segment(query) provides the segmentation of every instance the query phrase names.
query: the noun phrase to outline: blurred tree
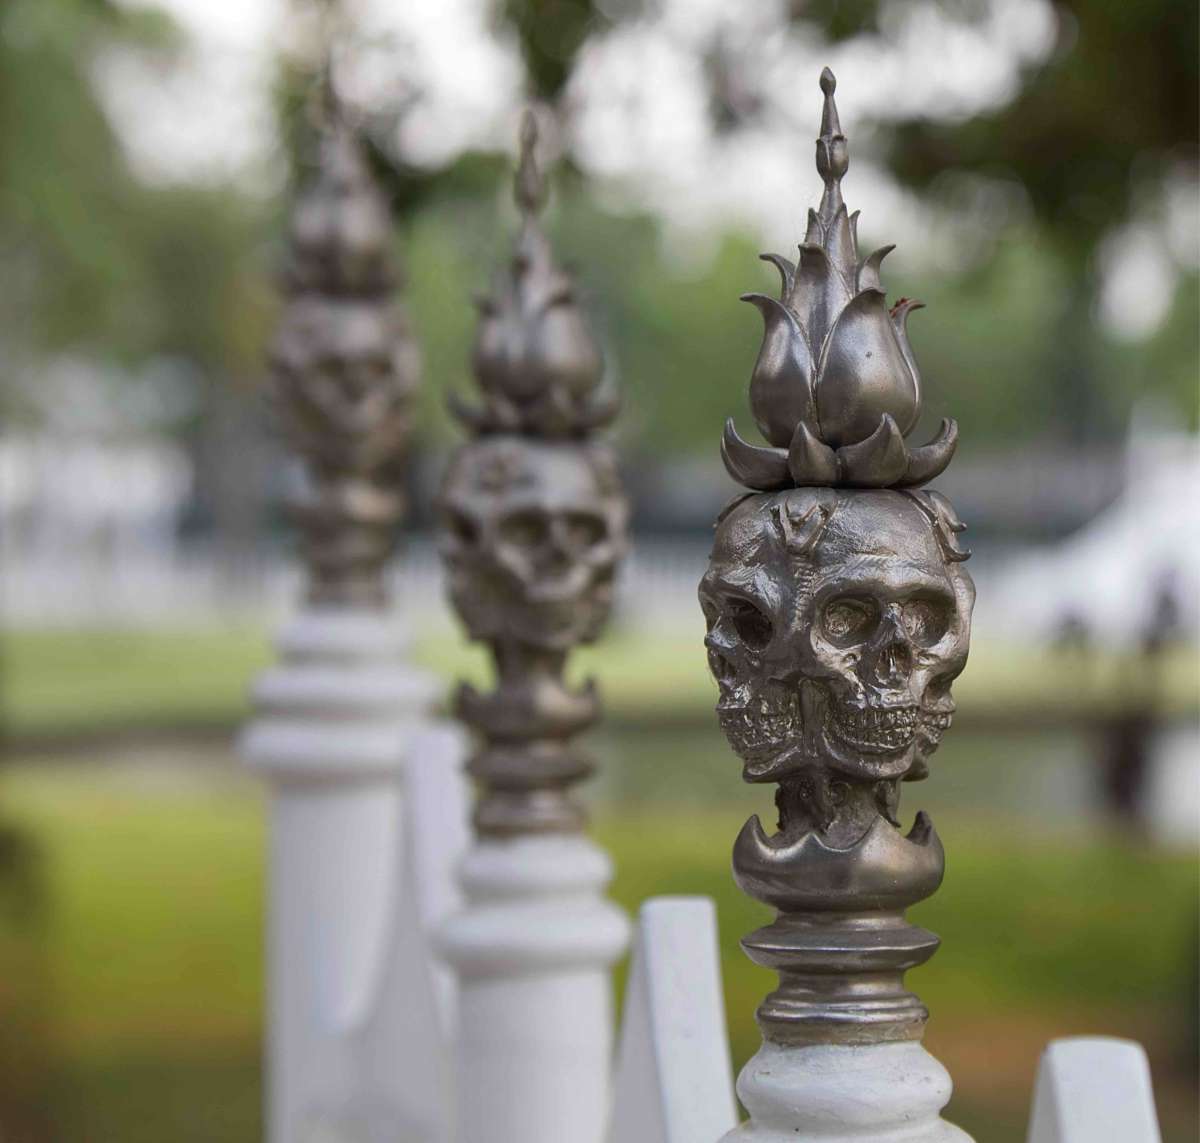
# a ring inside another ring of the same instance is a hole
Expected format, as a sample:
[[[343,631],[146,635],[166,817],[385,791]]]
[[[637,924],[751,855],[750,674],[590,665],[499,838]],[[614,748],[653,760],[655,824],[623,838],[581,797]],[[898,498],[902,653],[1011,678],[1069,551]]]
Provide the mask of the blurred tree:
[[[1055,383],[1058,430],[1075,436],[1088,430],[1082,414],[1092,403],[1088,392],[1096,386],[1093,313],[1100,282],[1095,257],[1101,240],[1161,194],[1168,179],[1185,170],[1196,179],[1198,124],[1197,6],[1157,0],[1129,4],[1116,0],[1058,0],[1058,44],[1048,64],[1029,73],[1016,99],[996,112],[955,123],[924,119],[901,124],[889,133],[888,162],[899,180],[927,191],[946,170],[1004,177],[1015,175],[1025,189],[1039,226],[1039,238],[1068,270],[1057,306],[1060,335],[1044,364]],[[1178,399],[1181,392],[1161,372],[1145,377],[1148,387]],[[1194,389],[1181,406],[1191,418],[1194,407]],[[1195,338],[1186,357],[1196,360]]]
[[[604,17],[602,6],[593,0],[499,0],[499,16],[516,32],[531,92],[534,97],[549,102],[556,102],[570,76],[575,57],[588,36],[610,22]],[[629,16],[638,9],[635,4],[607,5]]]
[[[132,365],[159,354],[191,361],[205,379],[217,384],[257,369],[268,300],[257,265],[264,221],[233,189],[146,185],[136,177],[113,129],[96,86],[96,76],[113,53],[140,51],[165,64],[182,44],[178,32],[161,13],[104,0],[8,0],[0,27],[0,258],[7,286],[0,300],[0,338],[6,346],[0,392],[11,413],[20,402],[19,385],[37,360],[63,351]]]
[[[0,253],[7,280],[3,299],[4,337],[44,346],[64,346],[101,338],[109,330],[135,266],[134,252],[122,241],[120,220],[136,188],[95,92],[89,68],[104,50],[116,44],[163,43],[168,39],[162,22],[129,14],[104,0],[11,0],[4,9],[0,49]]]
[[[196,464],[194,512],[187,522],[215,531],[218,561],[232,583],[241,581],[260,536],[266,489],[262,419],[254,397],[274,302],[263,252],[275,218],[234,186],[149,183],[133,168],[105,109],[103,82],[107,67],[127,63],[168,67],[186,45],[181,33],[160,11],[107,0],[10,0],[0,13],[0,263],[5,283],[0,302],[0,407],[9,423],[18,417],[36,423],[56,413],[61,394],[40,384],[49,361],[64,355],[127,385],[166,378],[189,391],[173,413],[141,426],[141,431],[172,430],[182,437]]]
[[[1037,249],[1024,267],[1038,278],[1055,277],[1054,291],[1033,290],[1043,308],[1036,313],[1015,297],[1009,307],[1025,312],[1022,360],[1014,360],[1007,340],[997,347],[1020,374],[1031,375],[1044,393],[1038,407],[1059,435],[1076,437],[1120,431],[1137,391],[1112,385],[1105,370],[1113,355],[1094,319],[1100,279],[1095,255],[1103,239],[1161,197],[1168,177],[1196,177],[1198,120],[1197,7],[1168,0],[1055,0],[1056,42],[1046,64],[1027,69],[1014,100],[990,113],[961,120],[930,115],[887,124],[885,159],[898,180],[934,199],[954,194],[954,173],[1019,181],[1030,204],[1034,227],[1015,237]],[[581,0],[502,0],[496,11],[518,38],[534,94],[553,101],[561,94],[583,42],[615,22],[640,17],[646,4]],[[883,40],[906,15],[904,6],[882,0],[790,0],[786,17],[796,30],[816,41]],[[755,55],[729,52],[719,36],[707,47],[702,61],[714,131],[729,132],[750,125],[770,110],[752,82]],[[1145,367],[1137,370],[1146,388],[1170,397],[1192,420],[1195,415],[1194,371],[1200,343],[1194,322],[1139,347]],[[973,303],[996,302],[999,290],[982,280],[990,274],[1020,291],[1023,284],[1012,276],[1012,254],[998,247],[995,258],[966,282]],[[940,0],[944,14],[955,21],[983,20],[991,6],[986,0]],[[1193,382],[1181,390],[1178,368],[1150,368],[1152,357],[1160,363],[1168,343]],[[980,360],[980,341],[974,341],[957,360]],[[999,425],[989,416],[979,417],[984,433]]]

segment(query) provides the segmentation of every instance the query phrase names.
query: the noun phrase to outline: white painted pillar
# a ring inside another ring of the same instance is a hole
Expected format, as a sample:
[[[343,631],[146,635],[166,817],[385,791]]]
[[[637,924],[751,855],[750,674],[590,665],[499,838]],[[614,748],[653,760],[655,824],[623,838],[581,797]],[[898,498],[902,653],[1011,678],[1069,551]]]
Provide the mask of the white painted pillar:
[[[786,1143],[818,1139],[823,1143],[972,1143],[967,1133],[938,1117],[950,1097],[952,1086],[948,1071],[916,1041],[867,1045],[819,1045],[788,1048],[766,1040],[738,1077],[737,1093],[753,1119],[723,1137],[726,1143]]]
[[[627,945],[628,923],[622,911],[601,896],[612,875],[609,857],[582,835],[548,834],[477,841],[462,867],[466,907],[444,927],[439,945],[459,979],[459,1019],[455,1045],[457,1095],[456,1143],[603,1143],[608,1121],[613,1030],[610,970]]]
[[[281,664],[267,671],[254,688],[258,714],[241,739],[243,756],[269,782],[270,852],[267,952],[267,1118],[270,1143],[360,1143],[402,1139],[409,1143],[442,1143],[446,1136],[449,1072],[439,993],[429,945],[429,931],[454,904],[447,880],[465,834],[465,791],[457,774],[462,752],[457,731],[432,732],[422,719],[438,687],[405,664],[402,641],[389,619],[374,609],[333,608],[307,610],[285,629],[279,641]],[[423,804],[421,830],[414,829],[406,810],[406,752],[420,748],[420,759],[412,767]]]

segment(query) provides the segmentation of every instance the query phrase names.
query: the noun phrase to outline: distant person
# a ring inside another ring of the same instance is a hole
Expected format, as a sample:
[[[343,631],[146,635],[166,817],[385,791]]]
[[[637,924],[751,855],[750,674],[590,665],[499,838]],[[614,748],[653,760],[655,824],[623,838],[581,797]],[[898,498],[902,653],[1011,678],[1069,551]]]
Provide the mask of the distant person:
[[[1166,654],[1178,639],[1181,627],[1181,611],[1173,572],[1168,569],[1157,578],[1146,623],[1133,662],[1125,665],[1121,686],[1123,693],[1112,714],[1102,721],[1101,776],[1105,808],[1116,824],[1142,832],[1145,827],[1145,801],[1150,762],[1150,754],[1160,718],[1159,700],[1163,679],[1162,665]]]

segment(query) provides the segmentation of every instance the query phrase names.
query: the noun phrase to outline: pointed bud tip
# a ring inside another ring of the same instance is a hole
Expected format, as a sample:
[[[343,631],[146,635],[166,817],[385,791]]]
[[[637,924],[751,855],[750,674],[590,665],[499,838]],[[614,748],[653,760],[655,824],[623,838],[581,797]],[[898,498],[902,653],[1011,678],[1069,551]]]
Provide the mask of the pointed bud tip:
[[[520,143],[523,150],[532,150],[536,144],[538,136],[538,128],[536,116],[531,108],[526,108],[522,114],[520,126]]]
[[[531,108],[526,108],[522,115],[519,133],[520,154],[514,184],[514,193],[517,204],[523,214],[530,215],[539,212],[544,200],[545,184],[537,164],[535,153],[538,136],[537,120]]]
[[[819,82],[821,89],[826,96],[832,95],[836,89],[837,82],[834,74],[829,67],[825,67],[821,73]]]

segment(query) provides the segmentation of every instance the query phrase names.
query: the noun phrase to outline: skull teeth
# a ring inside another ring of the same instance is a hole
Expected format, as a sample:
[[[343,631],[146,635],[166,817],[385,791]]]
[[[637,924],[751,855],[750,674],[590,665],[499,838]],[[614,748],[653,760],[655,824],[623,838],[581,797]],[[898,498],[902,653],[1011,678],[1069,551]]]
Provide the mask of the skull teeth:
[[[952,720],[952,713],[946,712],[921,711],[921,729],[925,735],[935,743],[939,742],[942,736],[950,727]]]
[[[839,706],[829,709],[825,725],[845,741],[860,749],[876,752],[888,752],[902,749],[909,745],[915,736],[920,718],[919,709],[915,706],[888,708],[854,708]]]
[[[723,730],[733,749],[747,761],[768,761],[799,736],[801,728],[801,719],[797,699],[793,696],[785,696],[777,700],[762,697],[748,704],[721,703],[718,707],[718,715]]]

